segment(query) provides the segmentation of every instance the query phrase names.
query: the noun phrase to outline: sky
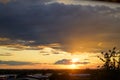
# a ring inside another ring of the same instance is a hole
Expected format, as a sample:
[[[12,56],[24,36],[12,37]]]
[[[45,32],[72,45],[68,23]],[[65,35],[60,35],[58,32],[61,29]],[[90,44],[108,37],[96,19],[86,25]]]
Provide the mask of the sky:
[[[120,5],[117,3],[111,3],[94,1],[72,0],[0,0],[0,69],[70,69],[77,68],[75,69],[97,68],[97,66],[104,64],[96,57],[100,55],[101,51],[107,51],[115,46],[119,49],[120,49],[120,14]],[[75,62],[73,61],[76,60]]]

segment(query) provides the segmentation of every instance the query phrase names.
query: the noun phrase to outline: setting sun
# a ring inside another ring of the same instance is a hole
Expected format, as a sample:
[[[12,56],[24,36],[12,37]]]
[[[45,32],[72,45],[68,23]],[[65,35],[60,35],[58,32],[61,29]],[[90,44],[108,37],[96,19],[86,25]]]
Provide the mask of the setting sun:
[[[79,58],[74,58],[70,61],[73,63],[79,62]]]
[[[73,69],[77,69],[78,68],[76,63],[79,62],[79,58],[73,58],[72,57],[71,62],[70,68]]]
[[[77,65],[75,64],[71,64],[70,67],[72,69],[77,69]]]

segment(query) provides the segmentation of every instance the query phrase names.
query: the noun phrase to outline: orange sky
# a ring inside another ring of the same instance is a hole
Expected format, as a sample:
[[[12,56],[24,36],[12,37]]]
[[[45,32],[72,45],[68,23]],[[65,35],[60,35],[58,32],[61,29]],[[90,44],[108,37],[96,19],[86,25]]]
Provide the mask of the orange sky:
[[[97,56],[101,56],[101,51],[107,51],[115,46],[119,49],[120,47],[120,26],[120,5],[119,5],[115,3],[109,3],[89,1],[69,0],[0,0],[0,55],[0,69],[76,69],[97,68],[97,66],[104,64],[103,63],[103,62],[98,59]],[[74,63],[72,63],[73,58],[78,60]]]

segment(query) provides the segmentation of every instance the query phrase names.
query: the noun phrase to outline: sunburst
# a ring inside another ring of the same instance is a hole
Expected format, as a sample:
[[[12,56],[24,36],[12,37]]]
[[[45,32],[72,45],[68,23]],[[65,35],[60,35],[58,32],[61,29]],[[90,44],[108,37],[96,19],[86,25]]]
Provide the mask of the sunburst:
[[[74,58],[70,61],[73,63],[79,62],[79,58]]]

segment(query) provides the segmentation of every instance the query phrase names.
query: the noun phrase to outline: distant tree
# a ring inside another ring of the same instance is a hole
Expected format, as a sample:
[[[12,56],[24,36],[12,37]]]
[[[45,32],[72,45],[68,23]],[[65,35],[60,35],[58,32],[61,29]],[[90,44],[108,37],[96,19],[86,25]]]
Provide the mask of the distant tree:
[[[108,51],[109,52],[101,52],[102,56],[98,56],[99,59],[104,62],[104,64],[101,68],[108,70],[116,70],[120,69],[120,51],[115,49],[117,48],[115,46],[113,49]]]

